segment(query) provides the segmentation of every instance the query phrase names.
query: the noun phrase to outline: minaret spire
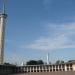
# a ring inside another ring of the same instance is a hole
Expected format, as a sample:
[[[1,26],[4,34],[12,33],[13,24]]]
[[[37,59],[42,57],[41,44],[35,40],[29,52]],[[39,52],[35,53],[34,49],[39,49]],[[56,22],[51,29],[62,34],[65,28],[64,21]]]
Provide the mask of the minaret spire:
[[[3,0],[3,14],[5,14],[5,0]]]

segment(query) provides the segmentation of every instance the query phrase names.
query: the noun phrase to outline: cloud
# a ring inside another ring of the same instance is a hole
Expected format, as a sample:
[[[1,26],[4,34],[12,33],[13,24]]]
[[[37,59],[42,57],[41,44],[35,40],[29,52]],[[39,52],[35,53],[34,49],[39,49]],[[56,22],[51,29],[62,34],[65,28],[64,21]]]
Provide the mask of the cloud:
[[[74,40],[75,36],[75,23],[67,23],[65,24],[58,24],[60,25],[54,24],[48,24],[48,32],[46,32],[50,34],[46,37],[47,36],[43,36],[43,37],[36,39],[38,40],[34,40],[31,44],[29,44],[21,47],[30,49],[43,50],[53,50],[58,49],[71,48],[75,48],[75,38]]]
[[[75,23],[71,23],[70,25],[70,23],[66,25],[65,24],[65,28],[69,30],[75,30]]]

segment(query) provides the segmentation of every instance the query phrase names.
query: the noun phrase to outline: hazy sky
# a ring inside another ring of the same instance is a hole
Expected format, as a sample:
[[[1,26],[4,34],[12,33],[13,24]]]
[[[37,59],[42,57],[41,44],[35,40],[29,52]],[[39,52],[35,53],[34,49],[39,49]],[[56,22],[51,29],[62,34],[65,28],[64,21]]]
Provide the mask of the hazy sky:
[[[48,51],[50,55],[48,56],[50,57],[49,60],[53,62],[54,62],[59,59],[61,60],[65,60],[66,61],[72,59],[70,60],[74,60],[75,58],[75,0],[6,0],[6,11],[8,15],[7,20],[6,27],[5,44],[5,60],[6,62],[10,62],[15,63],[15,62],[20,63],[23,61],[25,61],[25,62],[29,60],[34,59],[36,60],[41,59],[45,61],[46,61],[46,55]],[[0,0],[0,10],[2,6],[2,0]]]

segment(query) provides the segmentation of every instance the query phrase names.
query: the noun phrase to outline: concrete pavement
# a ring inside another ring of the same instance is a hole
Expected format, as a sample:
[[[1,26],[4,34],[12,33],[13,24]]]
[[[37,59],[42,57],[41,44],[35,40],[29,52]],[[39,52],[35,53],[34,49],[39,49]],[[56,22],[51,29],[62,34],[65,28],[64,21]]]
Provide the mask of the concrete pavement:
[[[38,72],[26,73],[16,74],[12,74],[15,75],[75,75],[75,72],[73,71],[69,71],[71,72]]]

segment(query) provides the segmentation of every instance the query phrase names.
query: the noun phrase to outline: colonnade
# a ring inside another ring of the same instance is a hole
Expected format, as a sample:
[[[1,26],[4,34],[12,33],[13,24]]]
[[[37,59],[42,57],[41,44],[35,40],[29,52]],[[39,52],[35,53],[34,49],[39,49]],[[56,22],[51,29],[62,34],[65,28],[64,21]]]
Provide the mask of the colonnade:
[[[73,69],[72,64],[60,64],[58,65],[30,65],[22,66],[18,67],[17,71],[20,72],[48,72],[61,71],[73,71]]]

